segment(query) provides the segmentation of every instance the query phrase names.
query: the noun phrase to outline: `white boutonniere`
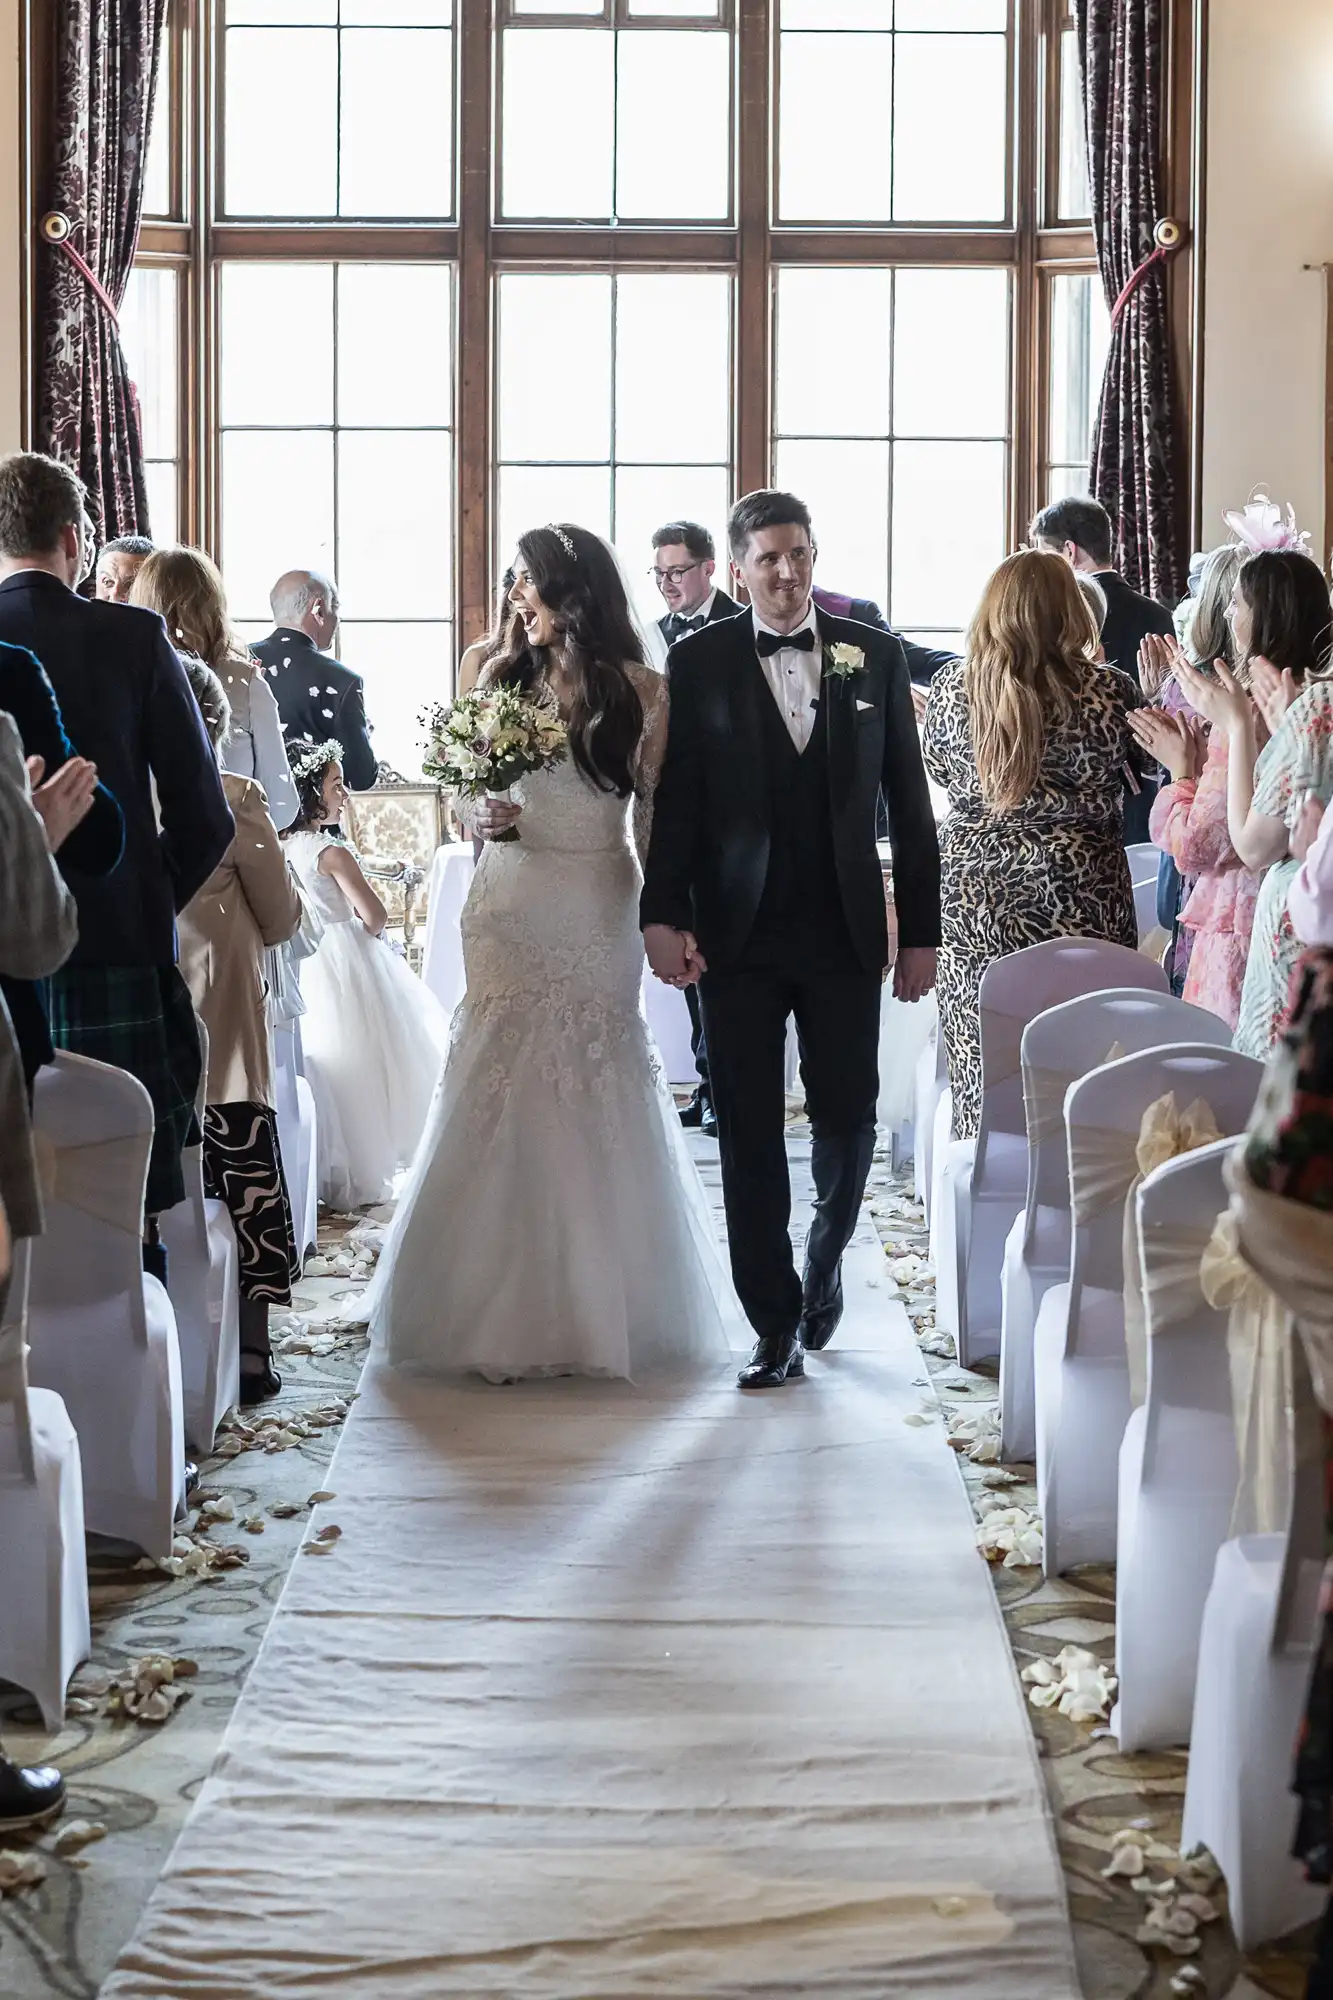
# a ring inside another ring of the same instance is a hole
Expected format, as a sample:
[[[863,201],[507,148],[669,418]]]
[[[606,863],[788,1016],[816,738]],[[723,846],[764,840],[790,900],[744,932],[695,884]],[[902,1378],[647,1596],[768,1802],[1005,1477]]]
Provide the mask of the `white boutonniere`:
[[[848,679],[860,672],[865,666],[865,655],[863,649],[846,642],[838,642],[824,648],[824,672],[835,679]]]

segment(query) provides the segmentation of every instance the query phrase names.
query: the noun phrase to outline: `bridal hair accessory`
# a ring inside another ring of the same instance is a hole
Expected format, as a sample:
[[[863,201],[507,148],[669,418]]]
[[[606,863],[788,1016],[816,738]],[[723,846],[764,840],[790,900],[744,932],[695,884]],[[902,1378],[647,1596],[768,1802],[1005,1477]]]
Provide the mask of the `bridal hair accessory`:
[[[553,535],[558,539],[571,561],[577,561],[577,552],[572,538],[565,529],[555,523],[547,524],[545,531]]]
[[[344,754],[342,744],[333,738],[318,744],[298,747],[289,754],[289,763],[294,777],[300,782],[304,782],[317,775],[335,761],[341,762]]]
[[[1293,505],[1288,505],[1285,520],[1280,509],[1262,489],[1257,489],[1242,510],[1224,510],[1224,518],[1239,543],[1253,553],[1290,551],[1309,555],[1310,551],[1310,533],[1297,530]]]

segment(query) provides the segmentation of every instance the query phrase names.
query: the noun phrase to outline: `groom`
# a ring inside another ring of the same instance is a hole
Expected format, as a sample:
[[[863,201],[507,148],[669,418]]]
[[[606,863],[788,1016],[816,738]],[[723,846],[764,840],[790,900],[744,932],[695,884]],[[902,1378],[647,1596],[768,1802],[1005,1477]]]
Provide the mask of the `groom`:
[[[699,981],[720,1137],[724,1195],[734,1283],[758,1340],[739,1385],[770,1388],[804,1372],[804,1351],[826,1347],[842,1313],[841,1256],[857,1222],[875,1138],[881,986],[887,958],[886,911],[874,828],[881,790],[888,811],[899,938],[893,992],[913,1002],[932,990],[939,933],[939,852],[902,647],[892,634],[828,615],[811,602],[815,546],[808,509],[793,494],[758,490],[737,502],[727,528],[733,569],[747,587],[752,611],[689,635],[670,650],[670,733],[655,808],[641,907],[646,951],[655,975],[678,988]],[[790,1016],[796,1020],[811,1132],[816,1208],[801,1279],[792,1260],[784,1111],[784,1047]]]

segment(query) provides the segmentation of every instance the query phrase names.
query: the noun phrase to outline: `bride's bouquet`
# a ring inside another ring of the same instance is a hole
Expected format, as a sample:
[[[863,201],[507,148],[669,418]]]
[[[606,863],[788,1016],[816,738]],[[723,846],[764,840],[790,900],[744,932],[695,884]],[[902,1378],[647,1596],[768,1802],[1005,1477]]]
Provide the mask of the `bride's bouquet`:
[[[423,714],[421,720],[428,732],[422,769],[460,799],[507,798],[511,786],[524,775],[559,764],[569,751],[566,725],[552,709],[536,704],[511,685],[495,685],[460,697]],[[518,827],[511,827],[495,837],[505,842],[519,839]]]

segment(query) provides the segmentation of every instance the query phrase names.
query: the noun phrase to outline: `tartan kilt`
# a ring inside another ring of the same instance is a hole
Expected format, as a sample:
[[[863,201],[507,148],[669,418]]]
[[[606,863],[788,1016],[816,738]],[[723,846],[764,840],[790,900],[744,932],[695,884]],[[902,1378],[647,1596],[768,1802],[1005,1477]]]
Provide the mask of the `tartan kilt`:
[[[48,984],[51,1037],[56,1047],[126,1070],[145,1086],[153,1103],[155,1122],[144,1213],[155,1216],[185,1200],[181,1156],[184,1146],[201,1142],[194,1110],[202,1072],[198,1024],[189,990],[177,968],[74,965],[55,973]]]

